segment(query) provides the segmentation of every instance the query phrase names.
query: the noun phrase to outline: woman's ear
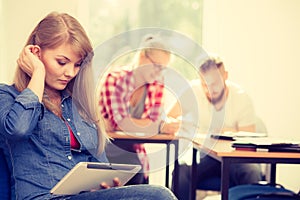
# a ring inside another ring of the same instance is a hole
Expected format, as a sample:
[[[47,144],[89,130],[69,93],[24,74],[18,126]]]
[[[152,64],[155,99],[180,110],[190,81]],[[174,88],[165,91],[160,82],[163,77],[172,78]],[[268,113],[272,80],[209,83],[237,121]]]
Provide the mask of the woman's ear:
[[[41,58],[41,49],[38,45],[34,45],[31,50],[31,52],[39,58]]]

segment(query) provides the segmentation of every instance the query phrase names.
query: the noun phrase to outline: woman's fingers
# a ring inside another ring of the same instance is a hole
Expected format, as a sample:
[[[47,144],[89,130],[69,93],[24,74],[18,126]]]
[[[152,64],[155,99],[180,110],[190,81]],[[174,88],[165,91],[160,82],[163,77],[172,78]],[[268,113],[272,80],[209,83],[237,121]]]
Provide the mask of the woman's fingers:
[[[113,179],[114,188],[115,187],[117,187],[121,185],[121,183],[119,179],[119,177],[118,179],[117,177]]]
[[[44,67],[44,66],[40,59],[39,60],[40,47],[36,45],[28,45],[26,46],[25,46],[19,55],[19,58],[17,59],[17,63],[20,68],[26,73],[30,76],[31,76],[35,69],[39,68],[40,67]]]
[[[113,179],[113,185],[111,186],[106,183],[107,182],[102,182],[100,185],[100,189],[107,189],[113,187],[117,187],[121,185],[121,183],[119,179],[119,177],[118,179],[117,177]]]

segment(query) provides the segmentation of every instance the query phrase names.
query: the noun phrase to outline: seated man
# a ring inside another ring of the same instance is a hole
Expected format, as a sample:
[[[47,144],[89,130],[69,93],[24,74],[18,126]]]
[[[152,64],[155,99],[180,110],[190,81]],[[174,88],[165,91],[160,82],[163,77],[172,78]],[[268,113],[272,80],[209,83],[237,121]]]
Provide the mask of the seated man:
[[[179,122],[166,123],[160,117],[163,106],[162,102],[163,98],[163,82],[162,71],[169,63],[171,54],[166,48],[163,40],[156,35],[149,35],[144,38],[141,45],[141,50],[136,53],[137,61],[132,65],[133,70],[129,70],[124,66],[121,70],[110,72],[106,77],[100,95],[100,104],[101,113],[105,120],[108,131],[113,131],[120,130],[126,132],[142,132],[151,135],[161,132],[169,134],[173,134],[178,130]],[[128,184],[133,184],[148,183],[148,175],[149,165],[147,155],[143,145],[136,144],[120,145],[113,142],[109,144],[106,149],[107,156],[110,162],[128,164],[141,164],[143,173],[138,174],[130,180]]]
[[[181,102],[187,102],[192,91],[196,96],[198,103],[199,119],[199,123],[198,131],[201,133],[221,133],[227,131],[240,131],[255,132],[255,114],[251,99],[249,97],[239,86],[227,80],[228,76],[228,73],[225,69],[223,62],[216,57],[209,57],[200,67],[200,80],[192,81],[192,89],[181,96]],[[230,170],[230,185],[232,186],[241,184],[256,183],[262,178],[259,164],[233,164]],[[221,177],[221,163],[218,161],[204,154],[204,152],[200,152],[200,162],[197,169],[197,178],[198,182],[216,176]],[[189,189],[191,181],[190,173],[191,167],[186,165],[180,165],[180,172],[179,199],[184,200],[189,199]],[[180,105],[177,103],[170,112],[169,115],[175,118],[181,115],[181,113],[187,113],[191,109],[196,109],[184,104]]]

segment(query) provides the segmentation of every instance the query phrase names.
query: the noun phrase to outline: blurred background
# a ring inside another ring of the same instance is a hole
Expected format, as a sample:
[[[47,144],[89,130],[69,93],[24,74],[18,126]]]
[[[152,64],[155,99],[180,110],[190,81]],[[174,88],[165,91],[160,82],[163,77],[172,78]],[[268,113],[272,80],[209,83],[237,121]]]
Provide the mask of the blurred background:
[[[114,36],[129,30],[146,27],[159,27],[176,31],[190,38],[203,47],[206,51],[217,53],[223,58],[225,66],[229,72],[229,79],[238,83],[247,91],[252,98],[257,114],[264,120],[270,136],[292,139],[300,141],[300,92],[298,80],[300,73],[298,58],[300,58],[300,0],[294,0],[199,0],[174,0],[162,1],[154,0],[150,1],[144,0],[48,0],[29,0],[25,1],[9,0],[0,0],[0,82],[11,83],[16,65],[16,60],[30,33],[39,21],[51,11],[67,12],[77,18],[85,28],[94,46],[99,45]],[[277,182],[293,190],[298,191],[300,186],[300,166],[283,164],[278,166],[277,175]],[[193,67],[182,58],[176,56],[171,65],[188,79],[194,79],[195,75]],[[117,64],[127,63],[129,57],[118,60]],[[151,181],[160,181],[160,177]]]

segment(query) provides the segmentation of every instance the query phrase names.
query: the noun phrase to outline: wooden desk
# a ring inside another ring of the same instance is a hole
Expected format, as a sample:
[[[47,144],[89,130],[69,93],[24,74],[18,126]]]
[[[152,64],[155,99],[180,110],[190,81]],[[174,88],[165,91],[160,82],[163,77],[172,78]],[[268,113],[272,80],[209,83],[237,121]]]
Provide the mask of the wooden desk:
[[[206,152],[210,156],[215,159],[221,161],[221,192],[222,200],[228,200],[229,178],[229,168],[232,163],[267,163],[271,164],[271,178],[270,183],[275,185],[276,181],[276,163],[296,164],[300,164],[300,153],[273,152],[267,152],[245,151],[238,151],[231,147],[231,141],[223,140],[218,140],[209,138],[205,140],[205,144],[203,146],[204,138],[198,138],[194,140],[193,158],[192,177],[194,178],[192,181],[191,193],[192,199],[195,199],[196,183],[196,175],[197,171],[196,168],[197,163],[196,161],[197,151],[200,150]]]
[[[177,195],[178,183],[178,177],[179,179],[178,172],[179,174],[178,165],[178,152],[179,144],[178,139],[176,136],[164,134],[159,134],[147,137],[147,136],[140,135],[134,136],[135,135],[130,135],[120,132],[111,132],[107,134],[112,138],[119,144],[131,142],[134,143],[156,143],[165,144],[167,148],[166,149],[166,173],[165,186],[169,188],[170,188],[169,183],[169,177],[170,171],[169,167],[170,157],[170,145],[174,145],[174,151],[175,149],[174,156],[174,174],[173,178],[174,180],[174,184],[173,191],[175,195]]]

